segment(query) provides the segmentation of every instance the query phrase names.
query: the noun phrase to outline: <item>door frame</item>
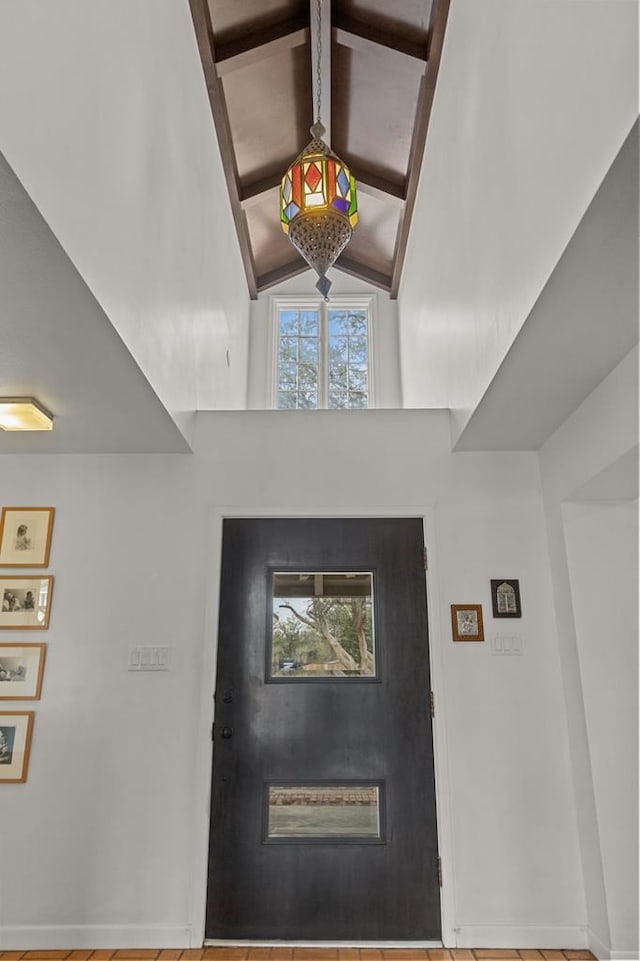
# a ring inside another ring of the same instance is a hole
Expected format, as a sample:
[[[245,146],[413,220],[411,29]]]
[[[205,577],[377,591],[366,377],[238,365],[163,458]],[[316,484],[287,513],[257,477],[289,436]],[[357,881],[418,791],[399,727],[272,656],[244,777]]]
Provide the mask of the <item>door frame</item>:
[[[438,694],[445,690],[443,649],[446,624],[440,616],[440,591],[437,583],[436,506],[415,508],[389,507],[314,507],[278,508],[232,505],[211,507],[206,530],[207,537],[205,583],[207,587],[201,651],[201,686],[197,725],[194,780],[194,803],[190,814],[193,826],[193,843],[191,899],[191,947],[203,945],[205,934],[213,754],[211,731],[215,715],[213,695],[217,662],[223,523],[225,519],[282,518],[302,519],[317,518],[416,517],[423,520],[424,542],[428,547],[429,569],[425,573],[427,603],[429,660],[431,683],[436,707],[433,722],[433,743],[438,847],[443,866],[443,885],[441,889],[441,924],[443,944],[455,947],[455,887],[451,797],[446,734],[445,712]],[[376,945],[403,946],[408,942],[378,943]]]

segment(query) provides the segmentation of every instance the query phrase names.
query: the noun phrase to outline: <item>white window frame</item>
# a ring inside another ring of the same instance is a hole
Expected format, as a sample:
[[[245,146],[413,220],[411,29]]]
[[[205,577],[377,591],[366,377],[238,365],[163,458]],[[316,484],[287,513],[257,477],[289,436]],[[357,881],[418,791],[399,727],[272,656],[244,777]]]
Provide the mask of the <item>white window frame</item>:
[[[320,296],[304,295],[298,296],[270,296],[270,343],[269,347],[270,365],[269,390],[269,406],[273,409],[278,409],[278,364],[279,342],[279,314],[282,309],[309,309],[318,310],[319,317],[318,394],[318,410],[334,409],[328,407],[328,311],[334,309],[350,309],[365,308],[368,313],[368,349],[367,353],[368,393],[368,410],[375,407],[373,351],[375,306],[376,301],[374,296],[366,295],[345,295],[333,297],[327,304]]]

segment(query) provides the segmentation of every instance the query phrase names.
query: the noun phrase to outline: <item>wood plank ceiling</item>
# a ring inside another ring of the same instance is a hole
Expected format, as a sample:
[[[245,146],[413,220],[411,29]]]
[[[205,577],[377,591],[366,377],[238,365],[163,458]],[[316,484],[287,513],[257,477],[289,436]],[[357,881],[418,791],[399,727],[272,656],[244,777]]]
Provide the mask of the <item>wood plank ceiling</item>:
[[[323,18],[331,17],[331,147],[348,165],[357,180],[360,218],[349,245],[334,265],[397,296],[441,55],[450,0],[336,0],[323,0]],[[278,190],[283,173],[311,138],[309,129],[312,123],[311,8],[308,0],[189,0],[251,298],[277,283],[309,268],[280,229]]]

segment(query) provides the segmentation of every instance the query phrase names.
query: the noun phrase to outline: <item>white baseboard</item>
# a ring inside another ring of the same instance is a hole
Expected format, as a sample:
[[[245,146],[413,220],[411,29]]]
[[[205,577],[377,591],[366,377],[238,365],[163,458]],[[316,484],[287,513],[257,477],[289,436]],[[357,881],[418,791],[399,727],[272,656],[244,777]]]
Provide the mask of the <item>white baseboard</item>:
[[[640,948],[628,950],[619,950],[615,948],[608,947],[603,939],[590,928],[588,928],[588,946],[592,953],[601,961],[637,961],[640,957]]]
[[[567,926],[539,925],[523,926],[488,924],[454,926],[455,943],[454,947],[465,948],[560,949],[585,949],[587,945],[587,930],[585,926]]]
[[[588,946],[589,950],[601,961],[608,961],[611,957],[611,952],[610,947],[607,946],[604,940],[589,927],[587,930]]]
[[[0,950],[23,950],[111,948],[115,949],[130,948],[191,948],[191,924],[157,925],[147,924],[145,925],[76,925],[0,926]]]

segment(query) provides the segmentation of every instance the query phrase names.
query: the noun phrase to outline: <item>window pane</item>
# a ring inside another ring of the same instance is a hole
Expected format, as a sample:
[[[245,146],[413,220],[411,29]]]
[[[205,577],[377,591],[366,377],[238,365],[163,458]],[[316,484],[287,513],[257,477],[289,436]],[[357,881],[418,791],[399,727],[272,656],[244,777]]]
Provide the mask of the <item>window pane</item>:
[[[296,785],[270,785],[268,789],[268,818],[266,838],[362,838],[379,839],[381,835],[380,802],[380,785],[363,784],[339,785],[316,785],[300,784]]]
[[[329,311],[329,407],[339,409],[368,407],[368,313],[366,308],[356,308],[349,310],[341,310]]]
[[[289,363],[281,363],[279,371],[279,388],[282,390],[295,390],[297,385],[297,368],[295,364]]]
[[[330,388],[346,389],[348,385],[348,368],[343,364],[336,364],[331,366],[330,373]]]
[[[349,388],[357,391],[366,392],[367,388],[367,371],[359,368],[350,367],[348,372]]]
[[[316,364],[318,359],[318,342],[316,338],[301,338],[299,341],[299,363],[307,363]]]
[[[297,363],[298,338],[290,337],[281,337],[279,343],[279,364],[288,363]]]
[[[299,391],[298,396],[298,409],[317,409],[317,395],[315,391]]]
[[[315,409],[318,405],[318,398],[331,409],[363,408],[369,406],[368,357],[368,310],[364,307],[349,308],[344,306],[336,308],[312,308],[302,307],[278,310],[278,361],[277,384],[278,407],[290,409]],[[325,333],[325,322],[328,344],[321,346],[320,335]]]
[[[279,311],[278,372],[278,407],[286,409],[313,409],[317,407],[318,373],[318,310],[289,309]]]
[[[362,409],[368,407],[368,399],[366,394],[353,391],[349,393],[349,398],[348,407],[351,409]]]
[[[356,365],[366,365],[368,359],[367,338],[362,336],[357,335],[349,338],[349,359],[351,364]]]
[[[348,406],[348,393],[346,390],[342,390],[335,388],[330,388],[329,393],[329,409],[346,409]]]
[[[296,409],[296,393],[292,392],[280,391],[278,395],[278,407],[281,409]]]
[[[300,336],[314,337],[317,338],[318,330],[318,312],[314,310],[305,310],[300,313]]]
[[[348,358],[348,338],[343,336],[338,336],[334,337],[330,337],[329,344],[329,358],[330,364],[339,363],[346,363]]]
[[[281,336],[292,335],[296,335],[298,332],[298,312],[294,310],[282,310],[279,315],[280,321],[280,332]]]
[[[294,572],[273,574],[273,622],[271,642],[271,678],[289,678],[375,676],[374,633],[372,606],[372,573],[345,573]]]
[[[347,334],[348,330],[348,316],[346,310],[328,310],[329,333],[330,337],[342,334]]]
[[[316,392],[317,386],[317,368],[313,365],[300,364],[298,368],[298,386],[300,390],[311,391]]]
[[[360,335],[367,336],[367,313],[366,309],[358,309],[349,311],[349,322],[348,327],[350,335]]]

